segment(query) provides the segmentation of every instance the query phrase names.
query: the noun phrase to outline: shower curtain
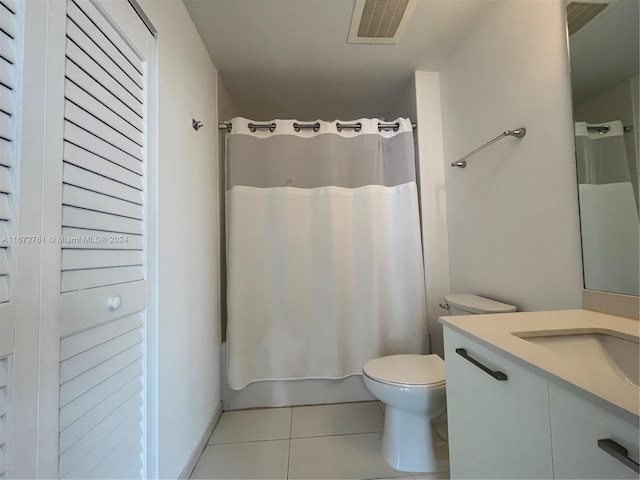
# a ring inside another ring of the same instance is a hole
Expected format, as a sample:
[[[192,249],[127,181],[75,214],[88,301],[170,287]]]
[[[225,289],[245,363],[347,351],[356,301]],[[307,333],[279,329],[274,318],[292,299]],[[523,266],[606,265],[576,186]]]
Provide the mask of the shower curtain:
[[[296,120],[277,120],[268,122],[272,129],[248,127],[256,122],[243,118],[234,118],[226,141],[227,249],[227,356],[228,383],[235,390],[255,381],[320,378],[335,379],[361,373],[364,362],[377,357],[397,353],[423,353],[426,336],[426,307],[412,128],[408,119],[398,119],[396,131],[380,129],[378,119],[361,119],[347,123],[359,128],[344,128],[344,122],[313,122],[314,128],[301,128]]]
[[[600,125],[591,125],[581,122],[575,123],[576,141],[576,150],[579,190],[585,283],[585,287],[589,289],[621,293],[639,296],[640,284],[640,227],[624,140],[624,130],[621,121],[610,121],[603,125],[609,125],[609,131],[602,134],[587,128]]]

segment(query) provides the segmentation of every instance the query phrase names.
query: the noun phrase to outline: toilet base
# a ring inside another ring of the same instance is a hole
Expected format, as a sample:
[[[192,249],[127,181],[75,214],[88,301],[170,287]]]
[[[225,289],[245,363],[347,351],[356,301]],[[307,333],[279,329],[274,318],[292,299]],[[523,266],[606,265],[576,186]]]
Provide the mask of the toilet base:
[[[383,456],[392,468],[399,471],[416,472],[432,472],[439,471],[446,467],[438,458],[436,451],[435,440],[430,419],[427,415],[399,409],[386,404],[384,426],[381,444]]]

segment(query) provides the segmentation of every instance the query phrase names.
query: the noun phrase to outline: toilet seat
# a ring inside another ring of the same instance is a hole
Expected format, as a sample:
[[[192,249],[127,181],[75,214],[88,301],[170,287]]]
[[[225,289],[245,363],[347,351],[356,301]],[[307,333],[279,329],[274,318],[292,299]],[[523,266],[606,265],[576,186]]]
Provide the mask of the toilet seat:
[[[388,356],[375,359],[368,362],[363,366],[363,373],[373,380],[391,385],[408,388],[414,388],[437,387],[445,384],[445,362],[436,354],[424,355],[401,354]]]

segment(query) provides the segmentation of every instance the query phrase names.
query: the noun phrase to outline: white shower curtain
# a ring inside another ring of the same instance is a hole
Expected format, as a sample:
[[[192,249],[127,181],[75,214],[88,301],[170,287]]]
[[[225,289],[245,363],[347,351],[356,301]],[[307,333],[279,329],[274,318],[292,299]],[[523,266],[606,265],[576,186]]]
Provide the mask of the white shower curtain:
[[[341,378],[360,373],[366,360],[394,353],[423,353],[426,336],[426,308],[413,145],[413,132],[409,119],[397,119],[397,131],[379,131],[377,119],[363,119],[347,122],[362,125],[358,130],[337,127],[345,122],[317,122],[318,130],[296,129],[294,120],[274,120],[275,131],[249,129],[250,119],[234,118],[227,139],[227,254],[228,284],[227,371],[229,386],[239,390],[254,381],[319,378]]]
[[[640,287],[640,227],[623,136],[624,132],[622,123],[618,121],[605,122],[611,128],[607,133],[601,134],[596,131],[589,131],[588,127],[596,126],[580,122],[575,124],[581,222],[585,287],[589,289],[635,295],[639,295]]]

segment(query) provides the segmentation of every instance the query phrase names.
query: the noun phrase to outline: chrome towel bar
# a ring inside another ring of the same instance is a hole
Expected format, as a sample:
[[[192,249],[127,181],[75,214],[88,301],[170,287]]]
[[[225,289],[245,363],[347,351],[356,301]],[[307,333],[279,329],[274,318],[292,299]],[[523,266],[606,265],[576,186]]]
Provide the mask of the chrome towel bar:
[[[456,167],[465,168],[467,163],[466,159],[472,156],[506,136],[513,136],[517,138],[523,138],[526,133],[526,128],[519,128],[514,130],[507,130],[502,133],[490,141],[455,162],[451,163],[451,167]]]

